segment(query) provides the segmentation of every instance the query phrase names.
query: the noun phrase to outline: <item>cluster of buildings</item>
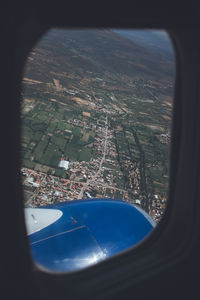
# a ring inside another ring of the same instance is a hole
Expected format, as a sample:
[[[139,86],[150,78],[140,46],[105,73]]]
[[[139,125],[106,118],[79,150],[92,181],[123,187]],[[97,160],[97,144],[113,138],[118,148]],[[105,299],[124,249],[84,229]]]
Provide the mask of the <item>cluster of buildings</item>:
[[[85,188],[84,197],[85,198],[116,198],[116,196],[115,195],[118,190],[118,195],[120,195],[120,199],[124,199],[124,195],[126,192],[125,190],[117,188],[118,187],[113,186],[113,187],[108,184],[104,183],[106,182],[101,182],[97,181],[96,183],[91,183]],[[117,198],[119,198],[118,196]]]
[[[96,159],[92,159],[88,162],[83,161],[79,162],[78,161],[72,162],[70,162],[70,170],[71,174],[70,176],[70,180],[74,181],[85,182],[89,179],[90,179],[95,175],[98,170],[100,162],[100,159],[98,158]]]
[[[109,105],[101,104],[97,103],[99,104],[96,104],[94,109],[98,112],[101,111],[99,112],[105,113],[111,115],[115,115],[119,113]]]
[[[72,200],[77,199],[78,196],[82,187],[82,182],[75,182],[43,173],[38,171],[32,170],[26,168],[22,168],[21,172],[23,177],[23,184],[25,195],[25,206],[34,207],[38,206],[42,206],[59,202],[68,201]]]
[[[98,198],[119,198],[134,204],[141,205],[142,200],[140,190],[140,171],[136,162],[132,162],[130,158],[123,158],[123,167],[128,175],[128,180],[123,186],[118,183],[123,180],[124,175],[121,170],[117,158],[118,155],[114,141],[114,134],[113,129],[108,128],[106,119],[106,126],[100,126],[73,118],[68,120],[69,124],[90,129],[96,132],[92,148],[95,157],[88,162],[84,161],[77,161],[69,162],[61,159],[59,166],[69,171],[69,179],[66,179],[47,174],[43,172],[26,168],[22,168],[23,181],[25,200],[25,206],[33,207],[42,206],[59,202],[77,200],[83,189],[83,199],[95,197]],[[158,222],[161,218],[166,205],[166,200],[159,195],[153,195],[155,196],[152,202],[150,215]]]
[[[23,184],[25,195],[25,206],[31,207],[44,206],[49,204],[53,204],[58,202],[69,201],[77,199],[83,185],[81,182],[68,180],[50,175],[47,175],[44,173],[25,168],[22,168],[21,171],[23,178]],[[118,188],[115,182],[116,177],[114,177],[110,169],[107,173],[106,177],[101,172],[99,175],[95,183],[93,182],[89,184],[85,190],[83,197],[84,199],[93,197],[100,198],[107,198],[105,197],[114,198],[115,196],[115,192],[118,191],[122,198],[126,201],[141,205],[141,201],[137,197],[137,189],[134,189],[135,199],[133,202],[126,198],[128,194],[126,190]],[[159,195],[154,195],[154,198],[152,202],[150,214],[155,221],[159,222],[161,218],[166,207],[166,198]],[[84,166],[79,165],[79,169],[83,169],[83,176],[84,174]],[[119,178],[123,176],[122,172],[118,171]],[[106,192],[109,188],[109,197]],[[103,171],[105,172],[106,167]]]
[[[96,125],[91,122],[87,122],[87,123],[84,121],[74,118],[71,118],[67,120],[67,123],[73,125],[73,126],[77,126],[83,128],[91,130],[96,130]]]
[[[167,201],[166,197],[164,197],[160,195],[154,195],[154,198],[151,205],[151,210],[150,214],[153,219],[157,222],[161,221],[159,220],[161,219],[166,207]]]
[[[168,133],[164,134],[162,134],[158,136],[158,137],[160,141],[161,142],[165,144],[169,144],[171,139],[170,134]]]

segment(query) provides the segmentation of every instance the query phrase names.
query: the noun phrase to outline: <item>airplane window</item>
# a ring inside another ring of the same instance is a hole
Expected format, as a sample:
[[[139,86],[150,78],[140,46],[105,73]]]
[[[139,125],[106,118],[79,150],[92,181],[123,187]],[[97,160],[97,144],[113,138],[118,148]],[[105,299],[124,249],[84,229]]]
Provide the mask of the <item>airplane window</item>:
[[[80,30],[53,29],[48,32],[32,50],[27,60],[22,85],[21,119],[22,123],[21,142],[21,173],[23,185],[26,224],[33,258],[44,269],[54,271],[72,271],[92,265],[137,244],[147,236],[161,219],[167,203],[170,137],[175,66],[175,60],[171,40],[164,30],[124,30],[118,29]]]

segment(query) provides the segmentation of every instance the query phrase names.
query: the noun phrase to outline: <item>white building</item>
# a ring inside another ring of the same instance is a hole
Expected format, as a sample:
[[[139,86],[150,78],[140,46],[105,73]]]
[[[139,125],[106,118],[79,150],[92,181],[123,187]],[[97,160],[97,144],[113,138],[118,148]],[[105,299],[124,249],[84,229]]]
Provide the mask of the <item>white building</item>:
[[[39,183],[35,182],[34,182],[32,177],[29,177],[27,180],[28,183],[35,187],[39,187]]]
[[[68,170],[69,166],[69,161],[63,160],[61,160],[58,165],[58,167],[65,168],[63,169]]]

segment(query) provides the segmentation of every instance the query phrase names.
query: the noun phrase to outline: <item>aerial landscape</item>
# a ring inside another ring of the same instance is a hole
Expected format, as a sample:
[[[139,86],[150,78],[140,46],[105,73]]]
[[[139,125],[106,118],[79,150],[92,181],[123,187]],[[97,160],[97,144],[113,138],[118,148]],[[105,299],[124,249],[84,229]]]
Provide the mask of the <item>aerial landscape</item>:
[[[137,34],[131,36],[131,32],[104,29],[100,30],[73,30],[55,29],[48,32],[32,50],[27,60],[22,86],[21,118],[22,124],[21,144],[22,148],[22,166],[21,170],[25,200],[25,207],[39,207],[59,202],[93,198],[112,198],[126,201],[141,207],[157,222],[162,218],[167,201],[170,145],[170,130],[172,115],[174,76],[174,57],[169,38],[165,34],[154,33],[154,40],[145,45],[143,38],[137,40]],[[158,46],[164,37],[164,47]],[[159,43],[154,47],[153,42]],[[143,33],[148,34],[144,29]]]

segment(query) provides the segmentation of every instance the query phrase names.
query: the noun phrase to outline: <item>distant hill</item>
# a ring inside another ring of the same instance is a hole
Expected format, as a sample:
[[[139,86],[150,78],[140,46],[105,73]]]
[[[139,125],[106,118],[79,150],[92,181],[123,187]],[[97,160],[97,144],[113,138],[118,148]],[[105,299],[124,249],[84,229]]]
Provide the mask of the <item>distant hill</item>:
[[[170,38],[166,31],[162,30],[146,30],[142,29],[136,30],[126,30],[114,29],[112,31],[132,41],[150,51],[155,53],[155,52],[159,53],[164,56],[165,56],[166,60],[172,60],[174,59],[174,55],[172,43],[170,42]]]
[[[124,76],[133,79],[155,80],[161,82],[168,81],[172,81],[174,70],[173,61],[163,56],[157,51],[152,51],[152,46],[144,47],[124,37],[131,34],[127,32],[122,36],[110,30],[59,30],[55,29],[46,34],[33,51],[30,56],[25,74],[34,80],[40,80],[43,82],[52,82],[52,73],[63,73],[61,77],[66,73],[76,74],[76,79],[81,79],[90,76],[96,76],[103,77],[107,76],[120,79]],[[155,47],[158,48],[158,42]]]

